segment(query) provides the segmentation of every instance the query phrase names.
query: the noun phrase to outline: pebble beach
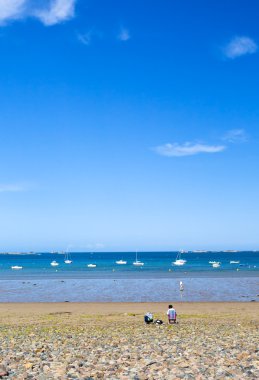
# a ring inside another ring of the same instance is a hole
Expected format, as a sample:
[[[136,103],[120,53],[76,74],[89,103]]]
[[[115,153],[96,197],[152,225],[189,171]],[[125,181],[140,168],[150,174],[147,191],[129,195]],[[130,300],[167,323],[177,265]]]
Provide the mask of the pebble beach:
[[[0,378],[20,380],[25,379],[37,380],[58,379],[135,379],[259,379],[258,331],[259,319],[259,309],[257,301],[249,303],[175,303],[178,314],[178,325],[168,325],[166,319],[167,303],[99,303],[15,304],[0,304]],[[146,311],[154,312],[154,317],[165,321],[162,325],[144,325],[143,316]]]

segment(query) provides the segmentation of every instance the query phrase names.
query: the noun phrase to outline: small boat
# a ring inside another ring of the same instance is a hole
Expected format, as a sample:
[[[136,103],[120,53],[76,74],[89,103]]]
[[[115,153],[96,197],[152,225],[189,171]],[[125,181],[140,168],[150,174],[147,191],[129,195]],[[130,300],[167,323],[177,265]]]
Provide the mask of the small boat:
[[[14,270],[20,270],[24,268],[21,266],[11,266],[11,269]]]
[[[57,266],[60,264],[56,261],[54,260],[49,264],[52,266]]]
[[[241,261],[236,261],[232,260],[231,262],[230,260],[230,264],[239,264],[240,262]]]
[[[125,261],[121,259],[121,260],[116,261],[116,264],[120,265],[124,265],[127,264],[127,261]]]
[[[136,258],[134,262],[133,263],[134,266],[144,266],[144,263],[138,260],[137,255],[137,251],[136,253]]]
[[[220,262],[216,262],[212,264],[213,269],[214,268],[216,268],[220,267],[221,263]]]
[[[67,264],[71,264],[72,262],[70,253],[66,252],[65,254],[65,258],[64,263]]]
[[[91,268],[95,268],[96,266],[96,264],[88,264],[87,267]]]
[[[185,251],[181,251],[177,254],[176,259],[173,263],[172,261],[172,265],[180,266],[184,265],[187,261],[188,260],[181,259],[181,254]]]

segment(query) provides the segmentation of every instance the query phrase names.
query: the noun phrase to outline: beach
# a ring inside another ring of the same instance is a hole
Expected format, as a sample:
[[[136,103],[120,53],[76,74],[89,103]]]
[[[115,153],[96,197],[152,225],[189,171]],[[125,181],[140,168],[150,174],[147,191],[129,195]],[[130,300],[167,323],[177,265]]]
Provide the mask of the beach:
[[[166,318],[167,303],[0,303],[0,327],[0,377],[19,380],[26,379],[44,380],[49,379],[201,379],[255,379],[259,377],[258,342],[259,306],[258,302],[229,302],[197,303],[179,302],[174,304],[178,314],[178,324],[168,326]],[[165,321],[162,325],[144,325],[143,316],[147,311],[151,311],[155,317]]]

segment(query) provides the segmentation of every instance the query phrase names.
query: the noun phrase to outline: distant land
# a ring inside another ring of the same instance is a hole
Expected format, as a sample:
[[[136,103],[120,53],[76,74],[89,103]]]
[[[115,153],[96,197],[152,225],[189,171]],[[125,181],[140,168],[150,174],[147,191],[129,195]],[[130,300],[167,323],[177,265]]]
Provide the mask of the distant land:
[[[246,249],[248,250],[180,250],[181,254],[188,253],[205,253],[222,252],[228,253],[249,252],[259,252],[259,250],[252,250]],[[52,251],[36,252],[32,251],[26,252],[22,252],[16,251],[12,252],[7,251],[5,252],[0,252],[0,255],[38,255],[43,253],[50,254],[64,254],[67,252],[63,251]],[[167,250],[165,251],[153,251],[156,252],[178,252],[178,250]],[[75,252],[79,253],[83,253],[92,252],[90,251],[85,251],[79,252],[75,251]],[[98,251],[98,253],[111,253],[109,252],[104,252]],[[132,251],[120,251],[123,252],[134,252]],[[151,252],[150,250],[148,251],[141,251],[144,252]]]

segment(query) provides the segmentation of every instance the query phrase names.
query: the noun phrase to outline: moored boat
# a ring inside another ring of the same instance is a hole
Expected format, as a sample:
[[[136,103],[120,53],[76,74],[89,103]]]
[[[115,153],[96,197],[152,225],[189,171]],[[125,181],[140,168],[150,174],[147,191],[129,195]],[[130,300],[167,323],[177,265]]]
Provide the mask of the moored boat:
[[[54,260],[49,264],[52,266],[57,266],[60,264],[56,261]]]
[[[181,254],[185,252],[184,251],[180,251],[180,253],[179,251],[176,257],[176,259],[173,263],[172,261],[172,265],[181,266],[182,266],[188,261],[181,258]]]
[[[66,252],[65,255],[64,263],[67,264],[71,264],[72,263],[71,256],[69,252]]]
[[[121,259],[121,260],[116,261],[116,264],[120,265],[124,265],[127,264],[127,261]]]
[[[134,262],[133,263],[134,266],[144,266],[144,262],[139,261],[137,257],[137,251],[136,253],[136,258]]]

